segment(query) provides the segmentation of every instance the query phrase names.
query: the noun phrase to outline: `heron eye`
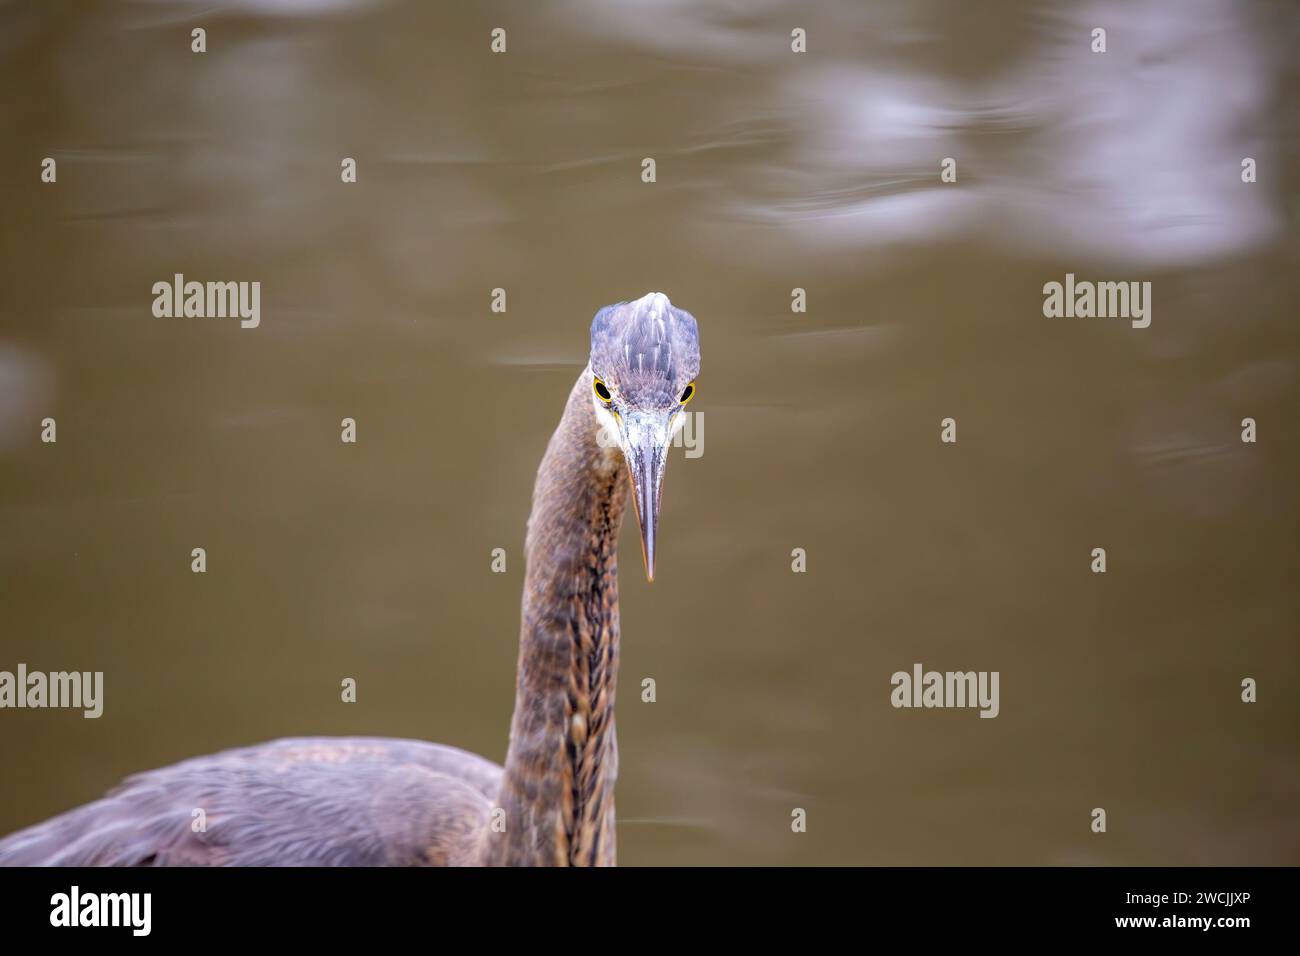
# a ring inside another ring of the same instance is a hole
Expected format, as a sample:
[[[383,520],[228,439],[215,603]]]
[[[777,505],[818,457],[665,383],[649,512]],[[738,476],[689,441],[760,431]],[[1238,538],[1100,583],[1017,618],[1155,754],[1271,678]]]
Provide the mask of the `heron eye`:
[[[680,404],[684,405],[692,399],[695,393],[695,387],[694,383],[690,383],[685,388],[679,400]]]
[[[609,390],[603,382],[598,378],[594,378],[593,383],[593,388],[595,393],[601,401],[608,403],[612,400],[612,396]]]

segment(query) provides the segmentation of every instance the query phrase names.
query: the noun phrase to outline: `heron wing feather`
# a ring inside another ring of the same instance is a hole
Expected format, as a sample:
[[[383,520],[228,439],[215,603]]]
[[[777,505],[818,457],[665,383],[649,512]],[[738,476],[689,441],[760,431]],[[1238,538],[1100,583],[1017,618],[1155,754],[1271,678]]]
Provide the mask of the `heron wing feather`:
[[[419,741],[372,738],[296,738],[218,753],[132,776],[103,798],[0,840],[0,865],[123,866],[160,865],[291,865],[320,866],[451,865],[476,862],[500,782],[501,768],[463,750]]]

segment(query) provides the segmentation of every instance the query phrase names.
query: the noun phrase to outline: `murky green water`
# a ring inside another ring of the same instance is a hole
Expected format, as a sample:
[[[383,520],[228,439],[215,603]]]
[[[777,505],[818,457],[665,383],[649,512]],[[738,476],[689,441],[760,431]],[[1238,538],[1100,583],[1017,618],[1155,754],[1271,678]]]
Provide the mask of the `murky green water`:
[[[974,4],[595,3],[446,5],[251,0],[231,5],[0,5],[0,668],[104,670],[105,714],[0,710],[0,833],[94,798],[129,772],[287,734],[371,734],[427,738],[503,758],[512,701],[524,526],[536,464],[586,354],[586,327],[598,306],[661,289],[701,322],[704,455],[670,464],[656,584],[644,583],[634,536],[625,541],[618,817],[622,863],[1300,863],[1297,433],[1297,154],[1294,8],[1284,3]],[[891,708],[889,675],[919,662],[937,670],[999,670],[1001,714]],[[152,283],[186,278],[262,282],[261,324],[152,316]],[[1152,282],[1152,320],[1044,318],[1042,288],[1065,277]],[[339,703],[341,677],[358,679],[358,703]],[[357,445],[339,442],[341,418],[357,419]],[[1258,680],[1258,704],[1239,702],[1242,678]],[[1089,832],[1092,808],[1107,809],[1108,833]],[[208,573],[190,573],[193,547],[207,548]],[[341,158],[357,159],[358,182],[340,183]],[[658,682],[654,705],[634,693],[645,676]],[[807,29],[808,53],[790,52],[792,28]],[[507,54],[487,49],[496,26],[507,28]],[[209,52],[190,53],[190,29],[202,26]],[[808,833],[791,833],[793,807],[808,810]],[[1088,50],[1097,25],[1109,31],[1105,55]],[[495,547],[508,550],[508,573],[489,572]],[[1241,183],[1241,158],[1257,160],[1258,182]],[[957,444],[939,442],[944,417],[957,420]],[[44,417],[57,419],[57,444],[40,443]],[[1242,418],[1258,421],[1258,442],[1240,442]],[[1107,574],[1088,570],[1095,547],[1107,549]],[[39,181],[45,156],[57,160],[57,184]],[[957,160],[957,183],[939,182],[944,157]],[[794,547],[807,549],[807,573],[790,572]],[[507,313],[489,311],[495,287],[507,289]],[[790,311],[793,288],[807,290],[807,313]],[[641,182],[642,158],[656,159],[657,182]]]

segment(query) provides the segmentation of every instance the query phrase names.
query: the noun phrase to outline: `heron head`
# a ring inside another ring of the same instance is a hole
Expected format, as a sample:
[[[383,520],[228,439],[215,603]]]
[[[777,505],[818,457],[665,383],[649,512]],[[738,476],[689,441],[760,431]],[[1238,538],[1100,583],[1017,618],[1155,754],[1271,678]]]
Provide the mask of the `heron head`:
[[[669,446],[683,422],[682,409],[694,397],[700,364],[697,322],[691,314],[674,306],[663,293],[651,293],[639,299],[605,307],[595,315],[591,327],[592,400],[602,432],[617,442],[627,466],[648,580],[653,581],[657,530],[664,473]]]

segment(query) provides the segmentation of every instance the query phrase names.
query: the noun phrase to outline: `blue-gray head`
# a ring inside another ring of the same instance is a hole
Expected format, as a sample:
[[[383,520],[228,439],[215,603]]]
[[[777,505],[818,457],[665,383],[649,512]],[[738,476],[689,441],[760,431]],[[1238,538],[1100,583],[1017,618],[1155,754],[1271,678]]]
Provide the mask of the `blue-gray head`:
[[[648,580],[653,581],[657,528],[668,447],[683,421],[682,408],[694,397],[700,365],[698,330],[694,316],[674,306],[663,293],[651,293],[635,301],[618,303],[601,309],[592,321],[590,366],[593,377],[593,401],[597,417],[608,434],[616,436],[628,467]]]

